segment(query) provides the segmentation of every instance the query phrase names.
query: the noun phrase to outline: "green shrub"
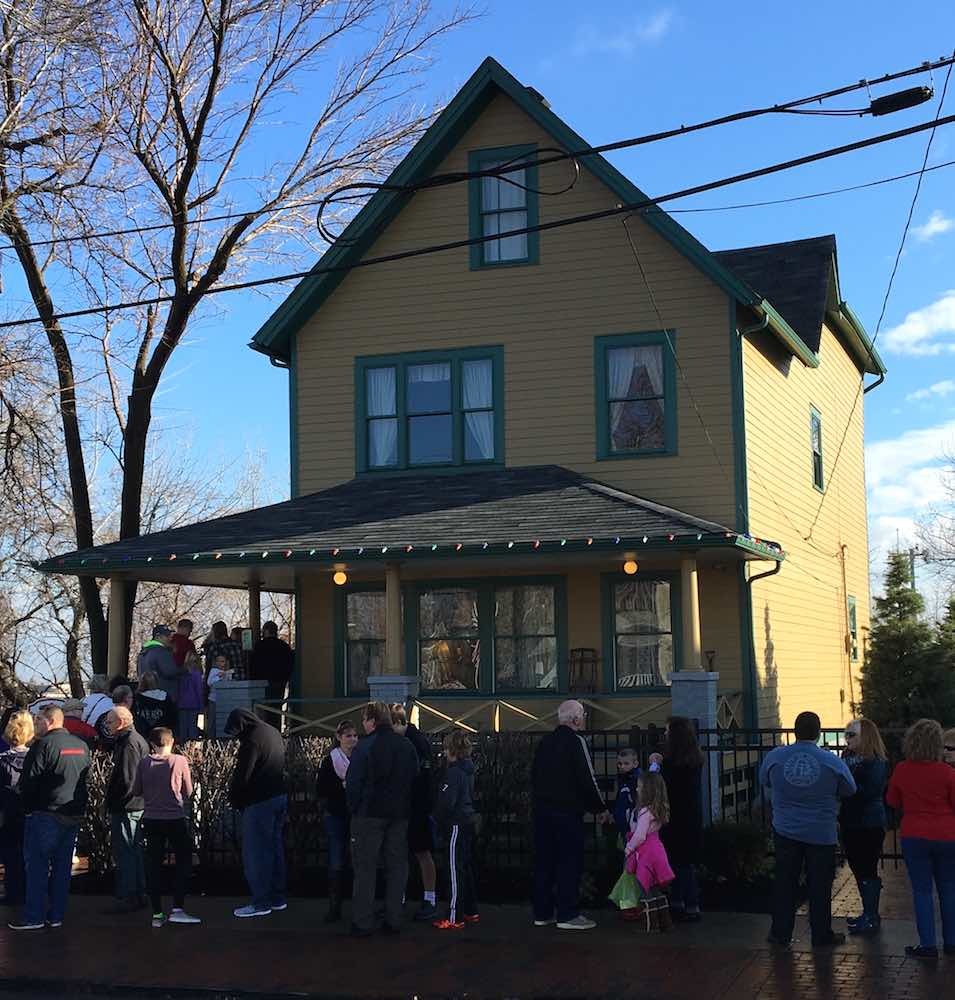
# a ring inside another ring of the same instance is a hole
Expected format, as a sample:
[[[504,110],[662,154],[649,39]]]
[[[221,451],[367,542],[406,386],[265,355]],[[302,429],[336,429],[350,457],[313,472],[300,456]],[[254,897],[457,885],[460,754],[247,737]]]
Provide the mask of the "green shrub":
[[[717,882],[728,882],[738,886],[752,885],[768,875],[772,869],[769,836],[763,828],[753,823],[745,822],[718,822],[704,830],[703,865],[707,874]]]

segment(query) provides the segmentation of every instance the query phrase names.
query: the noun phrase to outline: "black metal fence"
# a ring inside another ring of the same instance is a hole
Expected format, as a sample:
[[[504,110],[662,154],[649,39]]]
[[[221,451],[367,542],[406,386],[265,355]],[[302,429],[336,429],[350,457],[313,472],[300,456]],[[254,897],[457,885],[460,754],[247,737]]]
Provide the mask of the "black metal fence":
[[[475,803],[481,822],[476,844],[476,862],[482,888],[487,898],[525,895],[530,891],[533,847],[531,765],[542,732],[479,733],[475,738]],[[795,740],[792,729],[733,730],[700,731],[699,738],[705,754],[704,811],[714,823],[729,823],[768,833],[771,826],[771,808],[758,783],[759,769],[768,751]],[[234,742],[191,744],[188,749],[197,788],[193,820],[202,886],[208,891],[230,883],[241,866],[239,814],[229,808],[224,798],[236,748]],[[319,763],[332,744],[326,738],[306,737],[288,740],[289,817],[287,847],[290,872],[304,890],[322,891],[327,855],[315,783]],[[636,749],[641,766],[647,766],[649,755],[662,747],[664,730],[652,727],[586,733],[598,784],[609,802],[615,797],[617,753],[626,746]],[[586,869],[595,897],[618,875],[621,857],[616,828],[591,820],[586,841]],[[90,862],[108,869],[108,824],[93,818],[88,824],[90,839],[98,843]],[[893,818],[882,859],[896,862],[900,857],[896,825]],[[844,748],[842,730],[824,732],[821,745],[837,754]],[[892,757],[897,757],[901,734],[885,733]],[[440,734],[434,734],[436,769],[442,767]],[[94,815],[102,810],[94,787],[91,796]],[[105,787],[107,768],[97,777],[97,787]]]

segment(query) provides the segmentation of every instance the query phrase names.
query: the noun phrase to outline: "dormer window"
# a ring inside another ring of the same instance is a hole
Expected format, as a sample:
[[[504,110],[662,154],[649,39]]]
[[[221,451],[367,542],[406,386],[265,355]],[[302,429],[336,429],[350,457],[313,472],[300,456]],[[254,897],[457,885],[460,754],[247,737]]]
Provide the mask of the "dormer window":
[[[473,172],[516,166],[515,170],[503,170],[500,175],[472,178],[469,183],[470,238],[494,237],[510,231],[536,226],[538,222],[538,170],[536,166],[519,166],[536,156],[536,145],[526,145],[473,151],[469,155],[469,169]],[[539,258],[539,236],[537,232],[488,239],[472,245],[470,258],[472,268],[507,266],[537,263]]]

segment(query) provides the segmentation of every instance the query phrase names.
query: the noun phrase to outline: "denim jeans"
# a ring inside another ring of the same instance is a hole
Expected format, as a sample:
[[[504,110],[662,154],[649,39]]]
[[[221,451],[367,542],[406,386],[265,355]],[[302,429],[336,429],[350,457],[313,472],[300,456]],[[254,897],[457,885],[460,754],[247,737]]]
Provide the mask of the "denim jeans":
[[[24,917],[25,923],[63,922],[69,893],[73,854],[80,824],[60,821],[46,813],[35,813],[26,817],[24,833],[24,856],[26,876],[26,903]]]
[[[349,824],[347,816],[336,815],[326,812],[323,817],[323,823],[327,838],[328,850],[328,868],[331,873],[340,872],[346,869],[349,833]]]
[[[832,936],[831,893],[835,870],[835,845],[819,845],[798,841],[783,836],[776,832],[775,837],[775,870],[772,915],[772,934],[778,941],[791,941],[798,901],[798,887],[802,868],[806,867],[812,940],[814,944],[825,944]]]
[[[693,864],[678,865],[674,864],[673,869],[675,877],[670,890],[671,894],[671,904],[676,909],[682,909],[690,913],[699,913],[699,892],[696,868]]]
[[[911,882],[916,920],[921,946],[926,947],[937,947],[934,911],[933,883],[938,894],[942,924],[943,944],[948,947],[955,945],[955,842],[903,837],[901,842],[903,855]]]
[[[244,874],[251,890],[253,905],[264,909],[286,903],[286,866],[284,842],[284,828],[287,812],[287,795],[283,794],[245,807],[242,813],[242,853]]]
[[[534,810],[534,915],[537,920],[551,920],[555,914],[555,886],[556,890],[556,917],[559,922],[569,921],[579,915],[579,884],[583,869],[585,835],[582,816],[540,806]]]
[[[110,814],[112,854],[116,869],[115,876],[115,896],[120,900],[137,900],[145,894],[146,888],[143,849],[142,811],[114,813]]]

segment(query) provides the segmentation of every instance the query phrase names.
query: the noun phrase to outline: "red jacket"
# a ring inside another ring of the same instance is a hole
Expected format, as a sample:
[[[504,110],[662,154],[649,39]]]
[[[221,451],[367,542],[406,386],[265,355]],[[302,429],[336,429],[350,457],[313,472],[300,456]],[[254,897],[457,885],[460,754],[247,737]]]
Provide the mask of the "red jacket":
[[[192,638],[175,633],[172,637],[172,646],[174,659],[177,665],[181,667],[184,665],[185,659],[188,653],[196,653],[196,648]]]
[[[64,716],[63,728],[72,735],[81,739],[92,747],[98,740],[99,736],[97,732],[94,728],[83,721],[72,716]]]
[[[897,765],[890,780],[886,796],[889,805],[903,812],[900,831],[902,836],[937,841],[955,841],[955,770],[942,762],[905,760]]]

